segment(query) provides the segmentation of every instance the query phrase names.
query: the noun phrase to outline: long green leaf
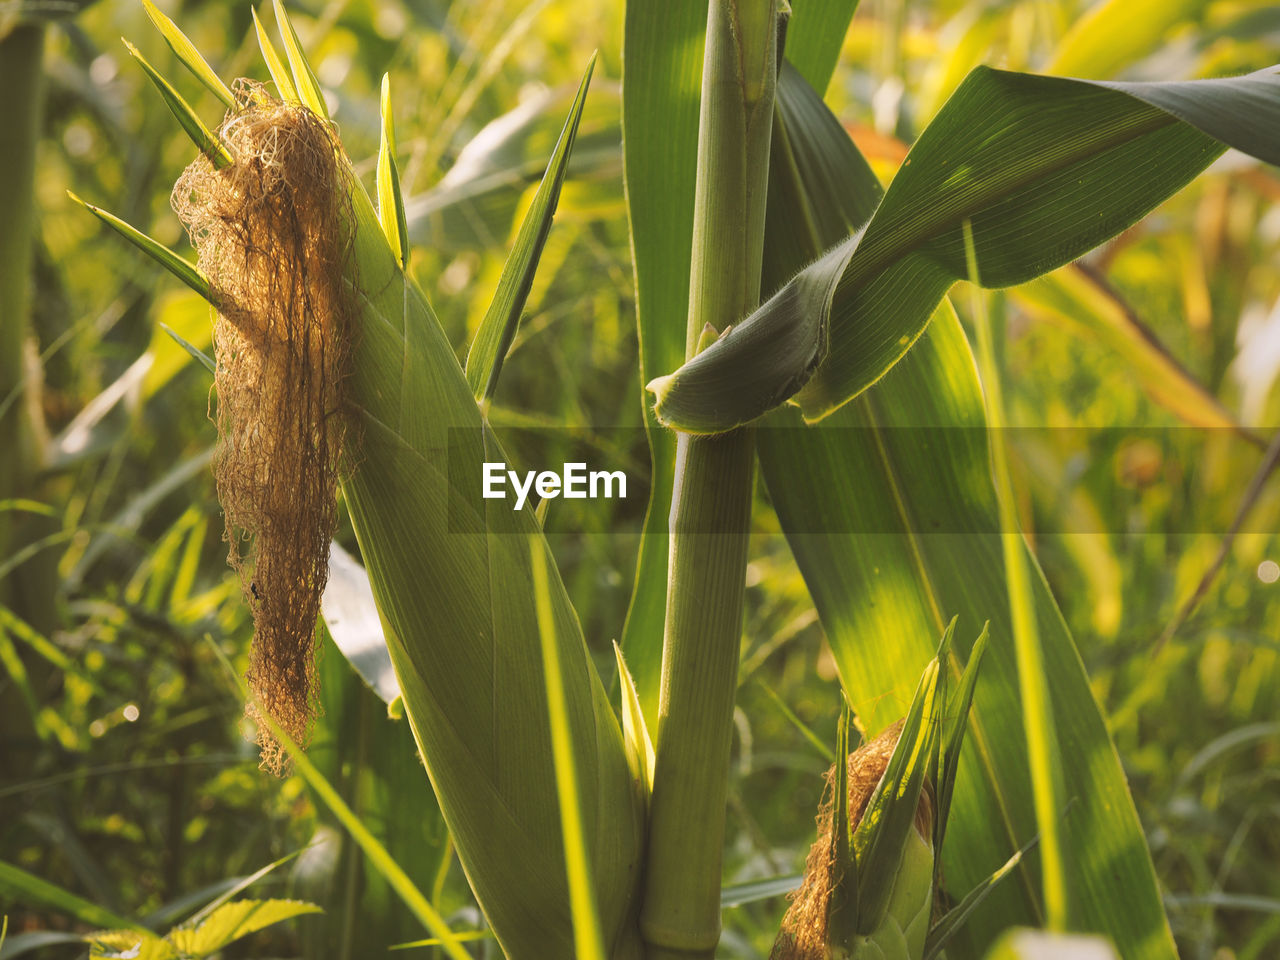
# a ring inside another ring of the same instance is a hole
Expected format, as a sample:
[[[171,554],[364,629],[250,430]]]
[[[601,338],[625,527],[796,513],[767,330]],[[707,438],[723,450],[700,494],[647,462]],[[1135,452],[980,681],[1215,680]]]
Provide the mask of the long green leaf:
[[[319,117],[329,119],[328,109],[320,86],[281,0],[272,0],[278,28],[285,47],[285,51],[292,74],[294,88],[301,102]]]
[[[163,36],[166,42],[177,57],[190,72],[229,109],[234,109],[236,105],[235,97],[230,89],[210,66],[198,49],[167,15],[160,11],[151,0],[141,0],[148,16]]]
[[[571,742],[572,736],[569,721],[547,570],[547,545],[540,535],[531,534],[528,539],[538,628],[542,643],[543,674],[546,692],[570,903],[574,932],[575,956],[581,960],[604,960],[605,956],[584,834],[581,800]]]
[[[927,639],[958,614],[961,634],[990,619],[991,638],[976,687],[964,752],[960,757],[943,860],[949,890],[972,890],[1036,832],[1017,694],[1017,680],[982,401],[972,355],[951,306],[945,302],[934,312],[932,327],[880,383],[816,427],[805,428],[796,409],[776,410],[758,432],[759,455],[769,491],[831,643],[845,688],[867,727],[880,727],[899,716],[924,664],[935,654]],[[1053,692],[1054,721],[1062,751],[1062,775],[1077,801],[1063,825],[1075,927],[1108,931],[1127,958],[1168,960],[1174,952],[1149,855],[1124,776],[1072,640],[1034,560],[1029,559],[1036,614]],[[816,136],[787,116],[790,140],[797,155],[816,154],[798,168],[822,170],[844,183],[832,192],[777,187],[806,199],[815,225],[854,219],[881,191],[850,141]],[[956,958],[975,957],[1008,922],[1041,923],[1041,902],[1024,863],[974,914],[947,954]],[[811,248],[796,247],[794,233],[771,221],[770,269],[776,284],[820,250],[831,234],[818,234]],[[958,641],[951,669],[973,654]]]
[[[143,56],[134,45],[126,40],[125,45],[129,53],[139,64],[160,93],[167,106],[196,146],[207,156],[216,168],[224,168],[232,163],[231,154],[214,133],[206,126],[193,109],[168,81]]]
[[[1024,541],[1018,527],[1015,493],[1008,463],[1002,382],[996,360],[993,325],[985,298],[980,289],[981,281],[970,220],[962,223],[967,275],[972,296],[971,317],[976,328],[977,354],[986,403],[985,412],[990,431],[990,448],[1013,640],[1015,648],[1024,735],[1026,739],[1034,807],[1041,840],[1041,885],[1048,929],[1066,931],[1068,923],[1068,890],[1063,863],[1064,853],[1058,821],[1063,788],[1057,738],[1052,719],[1051,694],[1037,620]]]
[[[543,177],[523,221],[511,252],[503,269],[494,297],[470,347],[466,363],[466,376],[477,401],[485,402],[493,396],[505,357],[514,338],[555,213],[596,60],[594,53],[582,78],[573,103]]]
[[[31,908],[41,908],[55,910],[88,925],[103,927],[127,928],[137,930],[145,929],[136,923],[11,864],[0,861],[0,889],[4,894],[7,902]]]
[[[255,31],[260,49],[269,74],[276,86],[278,96],[284,100],[301,102],[288,70],[266,31],[255,8],[250,8],[255,27]]]
[[[684,359],[689,286],[681,280],[690,274],[691,244],[671,240],[690,237],[692,229],[706,5],[679,0],[627,0],[624,29],[622,118],[624,175],[635,274],[640,356],[641,381],[675,369]],[[648,401],[642,397],[652,462],[652,484],[638,559],[635,583],[621,641],[649,729],[657,731],[669,540],[667,530],[675,465],[675,439],[656,425]]]
[[[527,537],[542,534],[532,508],[482,498],[481,464],[507,458],[475,402],[449,341],[420,289],[406,275],[384,235],[371,201],[353,171],[348,178],[356,239],[344,280],[358,304],[358,318],[347,403],[357,450],[343,480],[343,491],[377,603],[408,718],[467,877],[505,953],[512,958],[571,955],[573,939],[544,684],[540,682],[542,658]],[[619,725],[592,662],[563,583],[553,569],[548,586],[583,807],[583,824],[606,946],[612,953],[629,953],[639,947],[632,911],[642,850],[643,798],[632,784]],[[275,8],[304,103],[319,111],[318,88],[279,2]]]
[[[789,283],[796,295],[777,295],[728,336],[658,384],[658,419],[672,427],[697,433],[719,432],[755,418],[791,394],[809,421],[826,416],[880,378],[923,332],[931,312],[952,282],[966,276],[961,224],[970,219],[985,286],[999,287],[1022,283],[1074,259],[1134,223],[1206,167],[1228,144],[1270,162],[1280,162],[1280,74],[1274,68],[1235,78],[1163,83],[1096,83],[978,68],[974,70],[917,141],[864,231],[852,234]],[[780,361],[771,365],[761,343],[785,344]],[[752,391],[732,387],[745,377]]]
[[[846,31],[859,4],[859,0],[807,0],[793,5],[786,35],[786,58],[799,66],[801,73],[813,88],[821,93],[825,88],[837,62]]]
[[[210,281],[198,268],[162,244],[110,213],[83,200],[68,190],[68,196],[91,212],[117,233],[137,247],[207,301],[213,303],[213,295]]]

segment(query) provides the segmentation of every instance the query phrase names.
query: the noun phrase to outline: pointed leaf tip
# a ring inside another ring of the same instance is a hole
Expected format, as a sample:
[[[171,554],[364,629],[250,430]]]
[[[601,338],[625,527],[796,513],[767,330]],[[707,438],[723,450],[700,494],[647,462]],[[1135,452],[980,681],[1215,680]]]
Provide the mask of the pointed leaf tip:
[[[511,252],[503,269],[494,298],[472,342],[465,365],[467,381],[478,402],[493,396],[505,357],[513,341],[532,286],[534,275],[550,230],[581,118],[595,60],[594,55],[584,73],[575,97],[541,181],[521,225]]]
[[[294,87],[301,102],[319,116],[327,120],[331,118],[319,83],[303,50],[295,30],[286,12],[281,0],[273,0],[273,7],[293,78]]]
[[[301,102],[288,70],[266,31],[256,10],[250,7],[260,50],[272,81],[275,83],[279,97],[285,101]]]
[[[393,117],[390,99],[390,82],[388,74],[383,74],[380,99],[381,131],[376,180],[379,219],[385,236],[402,269],[408,265],[409,252],[407,220],[395,157],[396,148]]]
[[[228,149],[202,121],[193,109],[168,81],[154,68],[131,42],[122,37],[129,54],[137,61],[159,92],[170,110],[196,146],[207,156],[214,167],[220,169],[230,165],[234,160]]]
[[[235,109],[236,105],[235,97],[229,87],[225,84],[200,53],[198,49],[179,27],[150,0],[141,0],[149,17],[179,60],[203,85],[230,109]]]
[[[136,246],[211,304],[215,302],[210,280],[194,265],[164,245],[112,214],[83,200],[79,196],[68,190],[68,196],[96,216],[117,233]]]

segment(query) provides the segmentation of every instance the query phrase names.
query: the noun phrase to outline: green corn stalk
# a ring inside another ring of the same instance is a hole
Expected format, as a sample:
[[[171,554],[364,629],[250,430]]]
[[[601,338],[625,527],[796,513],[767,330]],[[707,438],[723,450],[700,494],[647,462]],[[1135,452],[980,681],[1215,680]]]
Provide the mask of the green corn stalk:
[[[719,939],[721,855],[754,471],[754,433],[745,429],[718,438],[678,438],[661,679],[645,893],[640,925],[652,958],[711,956]],[[693,229],[693,251],[685,352],[691,358],[714,335],[751,311],[759,301],[769,154],[776,70],[776,0],[711,0],[708,11]]]
[[[557,735],[575,774],[581,821],[574,825],[590,872],[600,933],[609,956],[640,956],[635,916],[645,800],[631,776],[620,727],[587,652],[582,633],[533,511],[479,498],[481,462],[506,459],[425,296],[405,272],[407,249],[388,98],[384,96],[377,211],[342,154],[337,158],[349,174],[349,202],[355,229],[353,261],[343,277],[360,306],[348,397],[359,454],[346,473],[343,492],[371,581],[408,718],[468,879],[502,949],[511,957],[569,956],[574,951],[574,930],[559,803],[543,669],[543,642],[551,644],[563,683]],[[262,51],[278,90],[326,119],[322,92],[279,2],[274,7],[286,51],[282,58],[258,23]],[[217,306],[216,282],[150,238],[91,207],[108,224]],[[530,215],[536,223],[550,220],[585,94],[585,80]],[[200,149],[219,165],[227,148],[155,70],[147,70],[163,98]],[[219,98],[225,89],[176,26],[152,14],[179,58]],[[495,323],[519,316],[528,282],[502,284]],[[529,242],[545,235],[545,223],[522,234],[508,268],[525,277]],[[478,382],[492,386],[488,370],[477,370]],[[489,351],[488,363],[500,363],[500,351]]]

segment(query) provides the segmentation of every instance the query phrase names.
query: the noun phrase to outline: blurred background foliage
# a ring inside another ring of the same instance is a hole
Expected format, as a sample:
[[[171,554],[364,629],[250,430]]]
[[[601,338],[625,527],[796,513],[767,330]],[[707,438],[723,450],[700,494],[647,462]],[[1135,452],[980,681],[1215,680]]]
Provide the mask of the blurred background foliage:
[[[329,912],[247,940],[241,954],[349,957],[424,935],[298,780],[259,772],[236,694],[210,645],[244,665],[251,625],[225,557],[210,471],[209,375],[160,326],[207,350],[209,311],[67,199],[68,188],[171,244],[185,243],[167,196],[192,150],[117,39],[126,35],[211,122],[220,105],[180,68],[138,3],[102,0],[68,16],[64,5],[0,4],[0,60],[8,77],[27,53],[43,82],[5,88],[3,165],[34,149],[35,223],[6,225],[8,249],[29,249],[30,299],[0,303],[8,382],[0,383],[5,470],[0,472],[0,858],[125,915],[162,922],[285,854],[304,852],[260,883],[271,894],[316,898]],[[1130,779],[1185,958],[1267,958],[1280,948],[1280,517],[1280,484],[1266,485],[1199,605],[1163,647],[1156,643],[1212,565],[1280,418],[1280,175],[1230,152],[1185,191],[1088,261],[996,298],[1015,458],[1023,521],[1073,631]],[[558,463],[571,444],[644,479],[634,302],[619,152],[622,3],[555,0],[331,0],[291,8],[356,167],[372,183],[377,146],[379,77],[390,70],[416,275],[461,355],[488,303],[503,261],[591,50],[601,55],[553,232],[491,416],[523,468]],[[1244,72],[1280,61],[1280,10],[1265,0],[863,1],[827,97],[883,180],[891,178],[910,142],[973,65],[1101,78],[1176,79]],[[796,872],[808,847],[827,758],[805,731],[834,744],[838,689],[816,617],[769,508],[761,503],[750,568],[725,867],[729,885]],[[408,734],[330,645],[322,661],[324,710],[311,755],[459,930],[481,926]],[[626,610],[644,499],[573,511],[551,505],[552,544],[605,677]],[[248,5],[189,1],[164,5],[223,75],[263,78]],[[726,914],[723,956],[764,957],[784,905],[775,897]],[[0,890],[12,933],[72,927],[56,910],[28,909]],[[27,143],[11,119],[43,103]]]

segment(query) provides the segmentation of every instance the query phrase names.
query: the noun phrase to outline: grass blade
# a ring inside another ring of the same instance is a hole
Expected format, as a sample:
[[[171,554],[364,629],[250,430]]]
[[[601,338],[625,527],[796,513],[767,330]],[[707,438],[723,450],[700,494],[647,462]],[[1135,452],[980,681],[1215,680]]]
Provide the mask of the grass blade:
[[[75,194],[68,191],[68,196],[91,212],[120,235],[140,249],[208,302],[213,303],[213,295],[210,282],[197,267],[157,241],[110,213],[83,200]]]
[[[196,47],[171,19],[156,7],[152,0],[141,0],[149,17],[179,60],[197,79],[229,109],[236,109],[235,97],[230,89],[210,66]]]
[[[979,367],[985,394],[993,474],[1001,536],[1011,620],[1036,819],[1042,841],[1042,881],[1047,927],[1056,931],[1066,931],[1069,922],[1068,887],[1058,811],[1062,809],[1061,764],[1052,709],[1051,696],[1023,538],[1018,525],[1017,508],[1005,443],[1005,419],[1000,374],[995,356],[992,324],[985,297],[979,289],[981,283],[971,223],[967,219],[963,225],[966,264],[972,291],[972,314],[977,334]]]
[[[623,37],[624,80],[622,93],[623,167],[635,280],[641,383],[674,369],[684,360],[685,332],[681,320],[688,315],[689,286],[671,279],[690,275],[691,244],[672,242],[671,237],[690,237],[693,219],[700,102],[687,91],[697,89],[702,71],[706,5],[677,0],[626,3]],[[676,453],[675,437],[659,427],[647,397],[641,397],[652,460],[652,484],[637,561],[635,580],[621,641],[650,729],[657,730],[669,544],[668,527]]]
[[[215,167],[220,169],[230,165],[234,160],[226,147],[200,119],[193,109],[161,74],[155,70],[131,42],[124,40],[129,53],[140,65],[159,91],[166,104],[196,146],[208,157]]]
[[[288,753],[296,773],[302,777],[349,834],[405,904],[432,934],[439,939],[446,953],[454,960],[471,960],[465,950],[454,937],[448,925],[391,855],[347,804],[296,743],[270,717],[265,709],[258,709],[257,716],[271,727],[273,734]],[[249,691],[220,647],[206,634],[206,640],[236,686],[242,699],[247,702],[252,698]]]
[[[834,821],[832,833],[830,858],[833,864],[833,881],[827,921],[830,940],[836,943],[849,943],[859,930],[861,913],[859,873],[860,865],[851,841],[852,834],[848,777],[852,715],[847,699],[842,694],[840,716],[837,731],[835,774],[833,783],[834,797]]]
[[[586,844],[565,691],[555,634],[556,629],[547,577],[547,547],[541,536],[531,535],[529,539],[532,577],[538,628],[542,641],[542,651],[557,791],[559,801],[571,911],[574,929],[575,956],[581,960],[604,960],[605,955]]]
[[[34,908],[48,908],[67,915],[90,926],[142,931],[146,929],[133,921],[82,898],[54,884],[44,880],[14,865],[0,861],[0,889],[4,894],[7,902]]]
[[[521,226],[511,253],[504,267],[495,296],[473,340],[466,362],[466,377],[478,402],[485,402],[493,396],[506,353],[515,336],[541,254],[551,227],[596,60],[593,54],[579,86],[578,91],[541,182]]]

